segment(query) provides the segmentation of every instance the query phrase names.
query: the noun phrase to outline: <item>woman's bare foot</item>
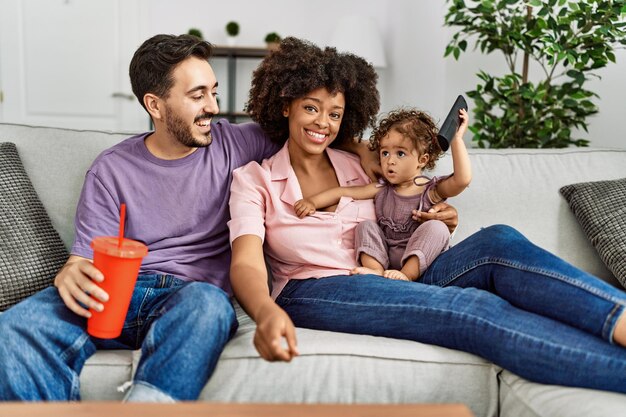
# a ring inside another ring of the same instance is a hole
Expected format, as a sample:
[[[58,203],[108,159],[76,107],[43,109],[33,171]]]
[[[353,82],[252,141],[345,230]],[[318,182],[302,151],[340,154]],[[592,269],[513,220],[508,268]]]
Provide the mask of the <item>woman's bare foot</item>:
[[[617,344],[621,346],[626,347],[626,311],[618,319],[614,330],[613,337],[613,341]]]
[[[378,270],[370,268],[364,267],[357,267],[353,269],[350,272],[351,275],[355,275],[360,274],[367,275],[369,274],[382,276],[383,274],[383,269]]]
[[[396,270],[386,270],[383,272],[383,276],[390,279],[399,280],[410,281],[410,280],[403,272]]]

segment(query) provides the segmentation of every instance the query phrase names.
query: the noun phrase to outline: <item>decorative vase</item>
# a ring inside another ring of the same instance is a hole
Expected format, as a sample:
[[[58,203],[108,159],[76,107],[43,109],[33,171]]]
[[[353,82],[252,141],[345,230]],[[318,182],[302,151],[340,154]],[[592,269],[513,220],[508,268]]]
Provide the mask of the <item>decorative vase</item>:
[[[280,45],[280,42],[267,42],[266,45],[268,50],[273,51],[278,50]]]

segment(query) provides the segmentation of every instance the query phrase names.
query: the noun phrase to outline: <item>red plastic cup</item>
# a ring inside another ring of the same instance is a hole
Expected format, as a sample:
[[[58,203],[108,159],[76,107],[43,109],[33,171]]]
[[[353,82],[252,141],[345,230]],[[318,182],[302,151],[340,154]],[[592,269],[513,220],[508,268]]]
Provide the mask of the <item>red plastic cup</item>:
[[[140,242],[130,239],[115,237],[95,237],[91,243],[94,253],[94,265],[104,276],[104,281],[97,284],[109,294],[109,300],[103,304],[105,308],[100,312],[90,309],[92,316],[88,319],[87,330],[90,335],[100,338],[117,338],[121,333],[142,260],[148,252],[147,246]]]

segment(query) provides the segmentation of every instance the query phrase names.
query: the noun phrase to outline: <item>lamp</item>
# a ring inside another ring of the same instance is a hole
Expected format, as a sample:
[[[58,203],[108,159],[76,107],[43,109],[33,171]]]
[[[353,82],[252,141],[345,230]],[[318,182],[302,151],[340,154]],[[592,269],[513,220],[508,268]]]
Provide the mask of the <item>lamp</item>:
[[[333,33],[330,46],[335,47],[338,51],[352,53],[361,57],[372,64],[374,67],[383,68],[387,66],[383,45],[382,38],[376,22],[372,17],[355,15],[350,15],[340,19]]]

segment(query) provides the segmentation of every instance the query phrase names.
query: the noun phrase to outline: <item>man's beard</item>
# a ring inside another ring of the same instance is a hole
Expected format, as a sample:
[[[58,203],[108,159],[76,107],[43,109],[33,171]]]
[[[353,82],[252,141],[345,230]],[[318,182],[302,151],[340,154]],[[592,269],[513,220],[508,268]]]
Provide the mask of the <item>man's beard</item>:
[[[200,141],[193,136],[190,126],[186,124],[184,120],[176,115],[174,111],[167,106],[166,111],[165,122],[167,131],[180,143],[188,147],[206,147],[210,145],[212,141],[211,131],[204,135],[206,139],[205,141]],[[212,118],[213,114],[204,114],[195,118],[194,122],[195,122],[201,119],[208,119]]]

